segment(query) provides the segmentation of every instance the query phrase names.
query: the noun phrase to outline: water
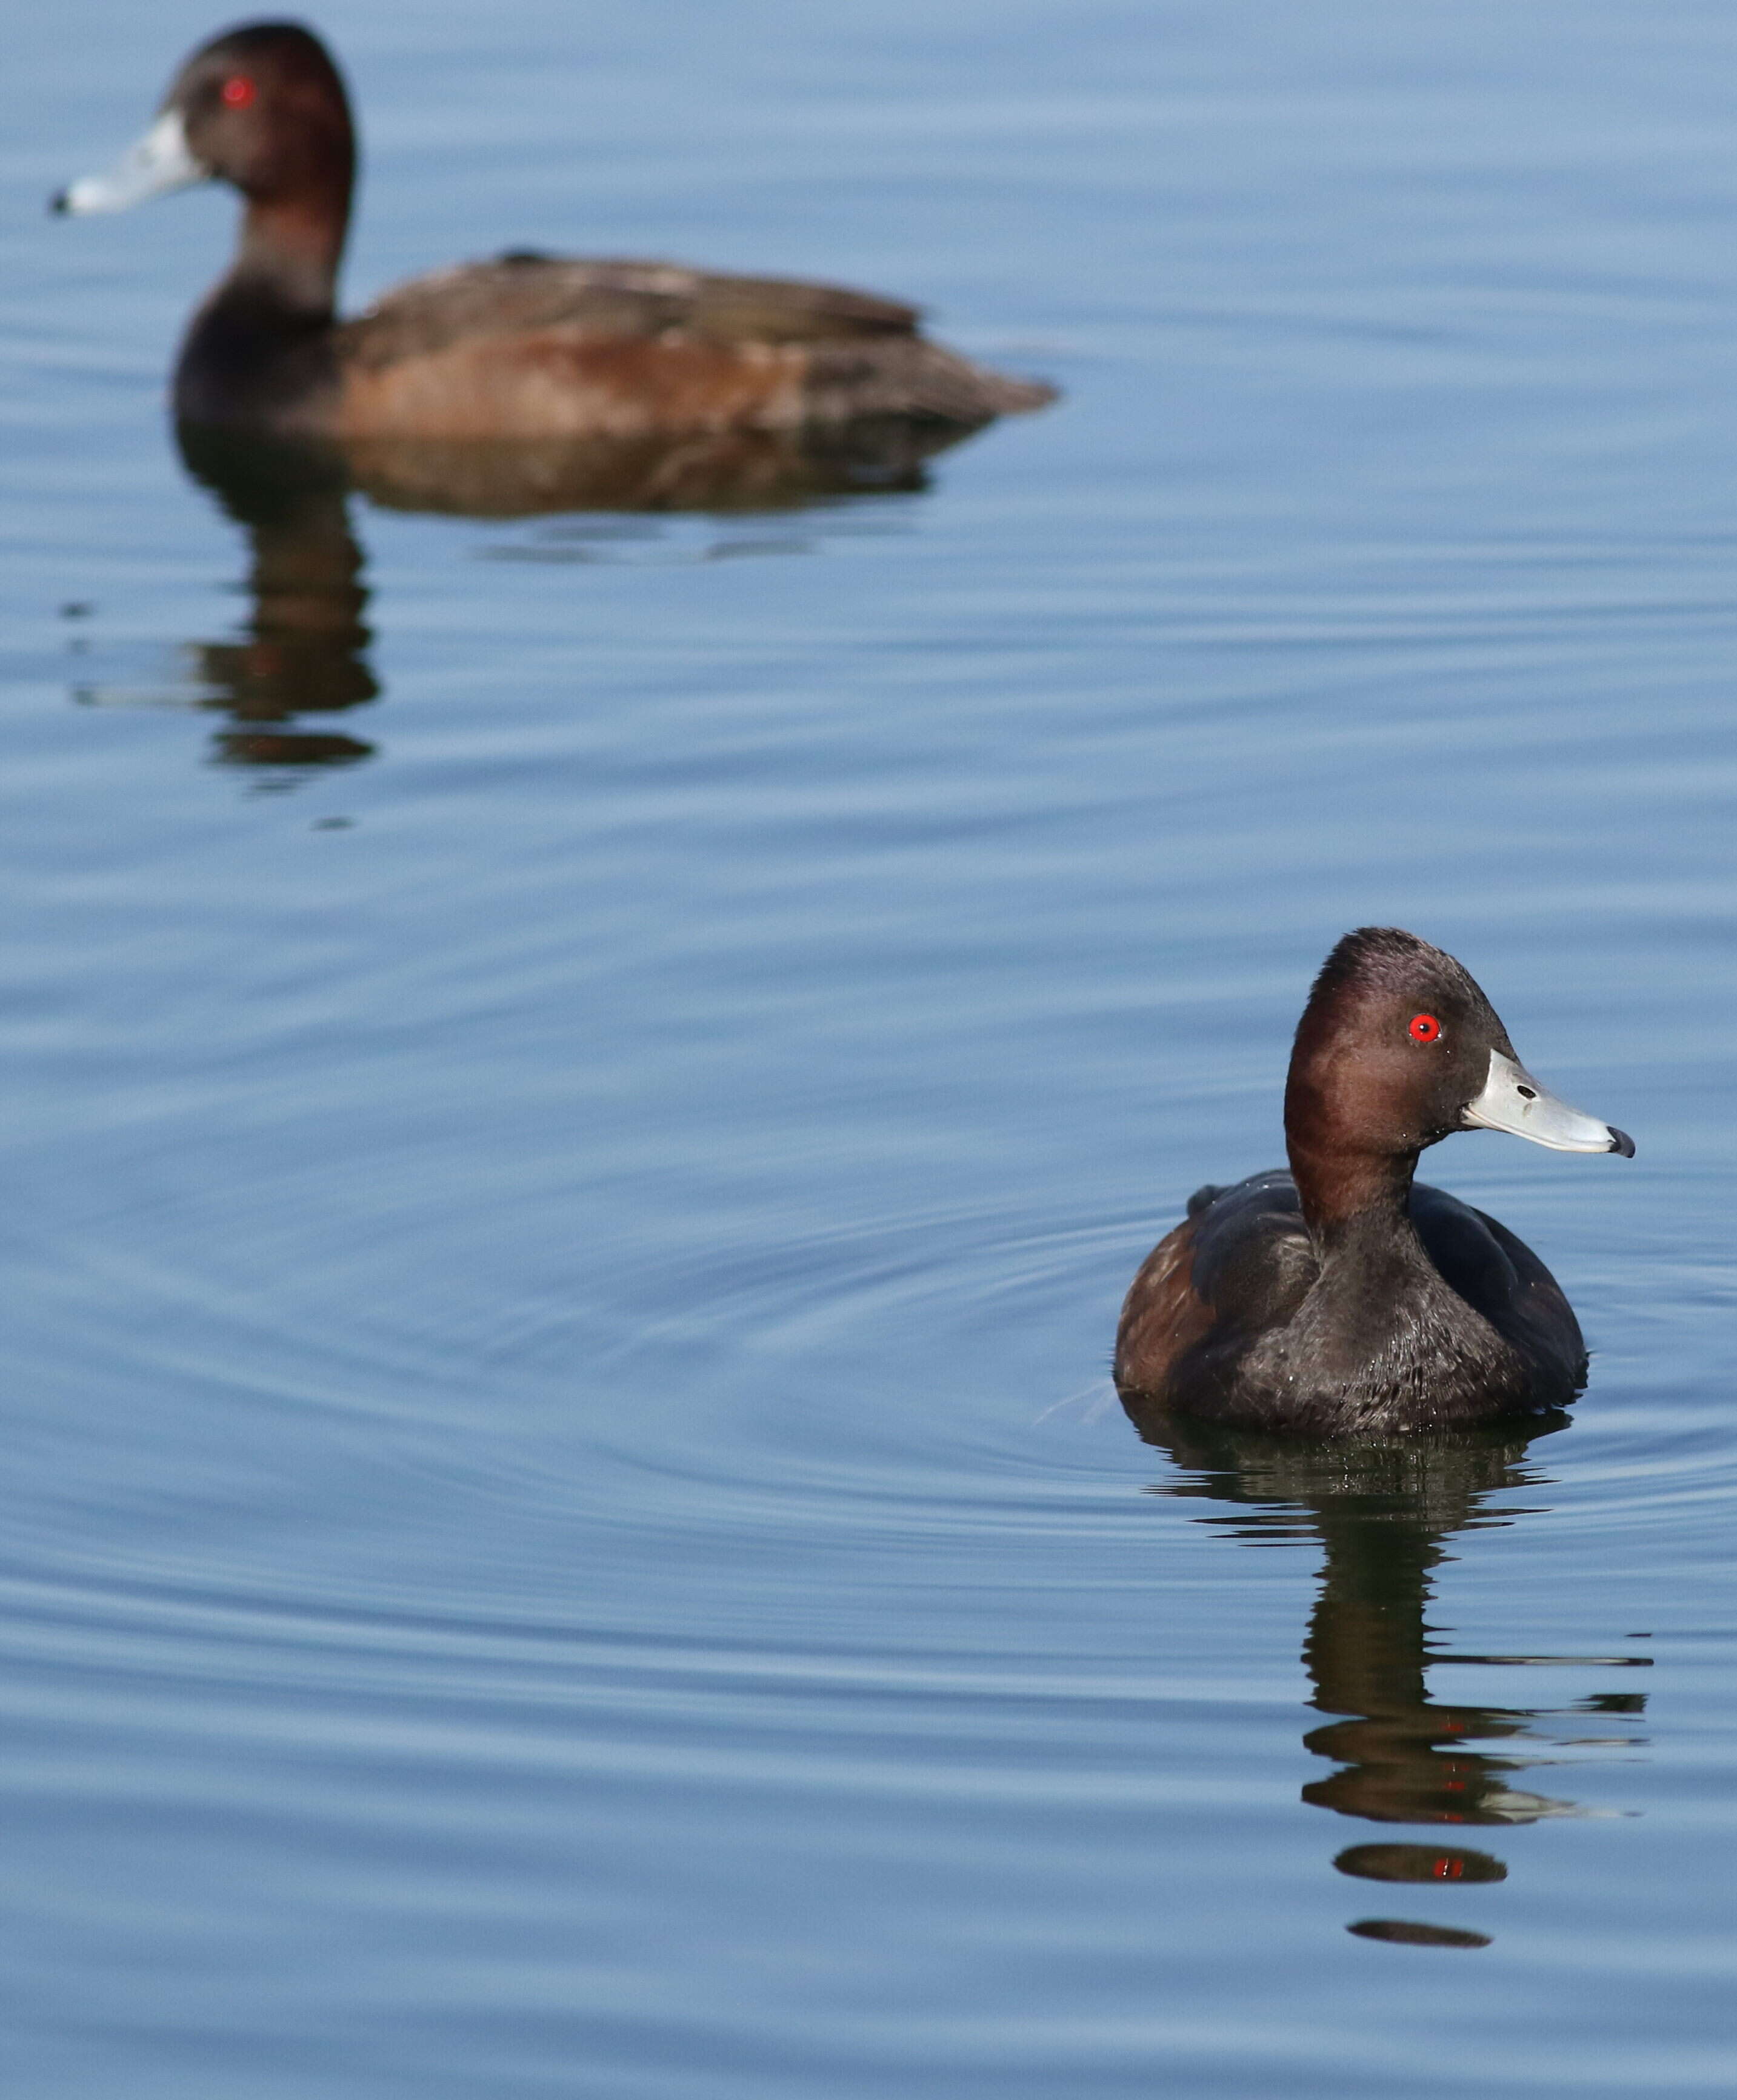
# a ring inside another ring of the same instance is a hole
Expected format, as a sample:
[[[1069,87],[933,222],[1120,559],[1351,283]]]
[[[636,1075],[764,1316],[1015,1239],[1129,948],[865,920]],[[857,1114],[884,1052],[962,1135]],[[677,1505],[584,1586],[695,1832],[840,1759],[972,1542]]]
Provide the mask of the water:
[[[350,297],[452,256],[522,242],[831,276],[925,300],[947,340],[1065,386],[1066,402],[929,463],[926,483],[778,510],[478,519],[331,502],[247,532],[178,462],[160,408],[174,333],[227,241],[229,201],[196,194],[117,221],[51,224],[39,199],[131,137],[205,15],[77,1],[15,26],[3,243],[3,919],[5,1533],[0,1547],[0,1906],[10,2093],[22,2096],[913,2096],[1706,2094],[1732,2084],[1733,1131],[1737,163],[1727,95],[1737,25],[1712,6],[1085,7],[568,8],[344,6],[324,15],[361,99],[368,159]],[[1521,1232],[1564,1282],[1596,1353],[1572,1426],[1444,1450],[1140,1441],[1103,1383],[1119,1294],[1193,1185],[1275,1163],[1283,1059],[1309,973],[1342,929],[1407,924],[1463,957],[1541,1075],[1638,1139],[1633,1164],[1457,1140],[1429,1171]]]

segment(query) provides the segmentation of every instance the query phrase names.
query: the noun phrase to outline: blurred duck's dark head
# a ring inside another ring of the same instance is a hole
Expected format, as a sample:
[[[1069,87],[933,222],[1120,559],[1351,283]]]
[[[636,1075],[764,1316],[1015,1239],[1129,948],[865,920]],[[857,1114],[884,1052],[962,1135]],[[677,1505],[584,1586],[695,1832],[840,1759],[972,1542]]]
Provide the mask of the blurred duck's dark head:
[[[186,61],[169,88],[150,129],[108,173],[74,182],[54,199],[55,209],[73,214],[117,210],[187,184],[212,179],[229,182],[254,206],[307,214],[342,232],[355,174],[356,146],[342,78],[321,42],[305,28],[290,22],[262,22],[235,28],[201,46]]]

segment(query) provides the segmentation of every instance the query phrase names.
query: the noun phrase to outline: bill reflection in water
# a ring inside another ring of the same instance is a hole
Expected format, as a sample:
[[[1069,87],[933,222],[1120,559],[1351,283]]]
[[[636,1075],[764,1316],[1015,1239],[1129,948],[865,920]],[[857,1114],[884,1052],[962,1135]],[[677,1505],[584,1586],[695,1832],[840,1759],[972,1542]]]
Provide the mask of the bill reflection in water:
[[[1445,1890],[1480,1890],[1507,1879],[1508,1866],[1493,1849],[1463,1843],[1461,1833],[1598,1812],[1516,1784],[1530,1764],[1558,1761],[1589,1714],[1630,1721],[1645,1712],[1643,1693],[1607,1691],[1565,1708],[1475,1706],[1431,1700],[1426,1672],[1454,1664],[1647,1667],[1647,1657],[1457,1656],[1436,1645],[1427,1618],[1434,1574],[1457,1535],[1521,1521],[1533,1511],[1497,1498],[1545,1480],[1526,1459],[1529,1447],[1568,1421],[1566,1416],[1482,1430],[1320,1443],[1210,1425],[1125,1405],[1144,1440],[1166,1452],[1185,1475],[1151,1491],[1235,1505],[1237,1516],[1208,1519],[1248,1544],[1295,1539],[1301,1520],[1325,1550],[1319,1590],[1302,1644],[1314,1710],[1328,1718],[1303,1733],[1304,1749],[1337,1769],[1302,1786],[1304,1803],[1373,1824],[1427,1828],[1428,1841],[1360,1842],[1340,1851],[1333,1864],[1356,1880]],[[1347,1928],[1357,1936],[1407,1944],[1475,1949],[1490,1943],[1487,1903],[1474,1923],[1460,1917],[1356,1918]]]

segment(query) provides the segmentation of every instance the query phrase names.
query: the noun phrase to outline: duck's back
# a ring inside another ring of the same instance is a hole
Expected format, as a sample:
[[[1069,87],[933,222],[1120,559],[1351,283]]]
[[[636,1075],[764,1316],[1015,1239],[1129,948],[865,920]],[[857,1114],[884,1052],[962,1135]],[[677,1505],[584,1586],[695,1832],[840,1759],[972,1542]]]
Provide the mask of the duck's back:
[[[401,285],[334,333],[341,378],[337,435],[450,438],[633,437],[650,431],[747,427],[787,430],[893,416],[969,425],[1048,401],[1053,390],[990,373],[919,335],[914,307],[834,285],[702,271],[658,262],[572,260],[522,252],[436,272]]]
[[[919,315],[914,307],[837,286],[703,271],[657,261],[568,259],[525,250],[428,273],[392,289],[341,330],[357,360],[376,366],[443,350],[462,340],[567,327],[629,339],[657,338],[673,332],[721,343],[875,338],[914,333]]]
[[[1158,1244],[1135,1277],[1125,1300],[1118,1332],[1114,1376],[1122,1391],[1181,1407],[1236,1413],[1239,1370],[1258,1343],[1290,1326],[1321,1273],[1319,1254],[1305,1224],[1296,1184],[1288,1171],[1272,1169],[1229,1186],[1205,1186],[1190,1199],[1188,1217]],[[1569,1396],[1585,1376],[1585,1350],[1577,1321],[1561,1289],[1538,1256],[1498,1221],[1434,1186],[1412,1185],[1409,1216],[1430,1262],[1449,1289],[1523,1360],[1540,1405]]]

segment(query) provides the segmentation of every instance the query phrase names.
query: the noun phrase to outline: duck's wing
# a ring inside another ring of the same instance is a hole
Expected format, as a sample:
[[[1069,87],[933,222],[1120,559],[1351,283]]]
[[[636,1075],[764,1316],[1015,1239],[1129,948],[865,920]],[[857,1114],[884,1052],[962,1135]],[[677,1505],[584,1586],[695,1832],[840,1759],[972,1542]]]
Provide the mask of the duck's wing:
[[[1316,1278],[1319,1264],[1303,1223],[1296,1187],[1288,1171],[1275,1169],[1232,1185],[1204,1187],[1190,1200],[1188,1217],[1158,1244],[1134,1279],[1123,1305],[1118,1335],[1113,1377],[1123,1393],[1173,1399],[1172,1373],[1185,1354],[1212,1335],[1246,1335],[1287,1321]]]
[[[1584,1378],[1587,1353],[1579,1324],[1564,1294],[1546,1267],[1526,1244],[1500,1222],[1434,1186],[1413,1185],[1410,1204],[1411,1217],[1431,1261],[1448,1286],[1528,1358],[1577,1383]]]
[[[630,341],[679,336],[716,345],[855,343],[915,335],[919,313],[908,305],[831,285],[702,271],[670,263],[629,260],[576,261],[525,251],[431,273],[396,287],[337,330],[342,355],[368,368],[435,354],[464,341],[562,329]]]
[[[579,262],[524,254],[462,267],[408,283],[332,333],[339,391],[333,421],[340,439],[631,439],[718,430],[835,430],[884,417],[973,429],[999,415],[1034,409],[1055,398],[1052,387],[990,371],[918,333],[915,309],[840,287],[702,272],[655,262]]]

